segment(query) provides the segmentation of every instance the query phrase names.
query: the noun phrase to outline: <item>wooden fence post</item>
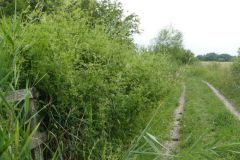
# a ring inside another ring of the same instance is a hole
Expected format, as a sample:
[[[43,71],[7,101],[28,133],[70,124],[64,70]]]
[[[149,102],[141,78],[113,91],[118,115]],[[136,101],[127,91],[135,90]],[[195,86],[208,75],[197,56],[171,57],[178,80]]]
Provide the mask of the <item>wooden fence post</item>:
[[[35,91],[37,90],[33,88],[31,89],[24,89],[6,93],[6,97],[7,101],[12,102],[19,102],[25,100],[26,96],[28,96],[29,100],[30,113],[30,117],[33,116],[32,122],[31,125],[31,130],[33,130],[40,122],[38,117],[39,117],[37,113],[38,109],[36,105],[36,101],[38,97],[39,96],[37,91]],[[47,141],[47,136],[46,132],[41,132],[38,130],[37,130],[31,139],[30,143],[30,147],[33,152],[33,156],[32,154],[34,160],[44,160],[44,158],[42,144]]]

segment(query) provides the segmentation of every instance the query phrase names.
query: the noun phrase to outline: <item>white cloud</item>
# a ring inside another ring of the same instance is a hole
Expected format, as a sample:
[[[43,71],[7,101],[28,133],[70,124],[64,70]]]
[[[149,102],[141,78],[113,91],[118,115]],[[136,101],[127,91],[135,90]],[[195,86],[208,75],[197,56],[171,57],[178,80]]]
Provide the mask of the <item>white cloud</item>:
[[[239,18],[240,12],[239,5],[240,7],[240,0],[118,0],[123,3],[124,8],[129,11],[129,13],[133,12],[137,14],[141,18],[141,23],[140,27],[144,30],[142,34],[135,36],[135,41],[140,44],[148,45],[150,42],[150,40],[157,36],[157,34],[160,30],[166,26],[171,25],[178,29],[182,31],[184,35],[184,40],[186,48],[191,49],[194,53],[199,54],[203,54],[209,52],[227,53],[232,54],[236,54],[237,48],[240,47],[240,22]]]

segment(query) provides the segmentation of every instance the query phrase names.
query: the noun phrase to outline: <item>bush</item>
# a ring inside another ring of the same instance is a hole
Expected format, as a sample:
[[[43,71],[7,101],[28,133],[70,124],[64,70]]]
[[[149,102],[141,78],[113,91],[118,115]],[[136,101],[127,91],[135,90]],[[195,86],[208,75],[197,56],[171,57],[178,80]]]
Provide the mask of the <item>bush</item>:
[[[149,118],[150,114],[156,107],[161,99],[165,97],[171,89],[176,83],[175,77],[177,69],[175,62],[171,62],[167,56],[161,55],[154,55],[147,52],[138,54],[132,42],[113,39],[107,34],[103,26],[99,25],[93,28],[89,28],[81,12],[73,12],[59,11],[59,14],[43,14],[42,17],[38,17],[38,21],[30,22],[24,21],[23,23],[20,18],[12,24],[9,19],[2,20],[2,29],[1,36],[3,40],[0,46],[2,48],[1,55],[7,59],[2,64],[6,70],[0,70],[3,77],[9,72],[10,76],[7,82],[16,89],[21,88],[25,88],[26,84],[36,87],[41,92],[40,101],[43,105],[50,103],[50,107],[42,111],[44,127],[49,131],[50,143],[50,147],[53,152],[58,151],[58,156],[66,159],[118,159],[134,137],[141,129]],[[10,29],[17,24],[15,31]],[[12,68],[17,68],[11,74]],[[3,27],[6,28],[4,32]]]

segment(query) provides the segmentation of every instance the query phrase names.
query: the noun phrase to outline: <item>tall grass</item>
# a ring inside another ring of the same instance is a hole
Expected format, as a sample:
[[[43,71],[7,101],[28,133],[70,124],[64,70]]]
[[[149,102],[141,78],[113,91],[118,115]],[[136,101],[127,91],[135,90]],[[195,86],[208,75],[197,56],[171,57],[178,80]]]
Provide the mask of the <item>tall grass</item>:
[[[176,63],[170,61],[169,57],[161,54],[157,55],[146,52],[138,54],[132,42],[114,39],[107,34],[103,25],[97,25],[90,29],[86,22],[88,20],[78,8],[71,10],[68,7],[60,9],[53,14],[38,12],[27,18],[22,19],[21,16],[14,17],[14,22],[11,18],[5,18],[1,19],[1,33],[0,31],[1,42],[0,63],[4,68],[0,68],[0,75],[4,77],[9,74],[6,79],[5,77],[3,91],[25,88],[26,84],[36,87],[40,93],[40,101],[42,106],[49,104],[51,105],[39,113],[44,117],[41,125],[45,127],[49,134],[49,139],[46,153],[48,158],[65,159],[119,159],[131,143],[132,139],[139,134],[151,116],[152,111],[156,109],[160,101],[163,100],[178,83],[177,76],[178,67]],[[10,113],[12,128],[6,128],[7,124],[4,125],[3,132],[10,133],[19,137],[21,144],[20,150],[14,150],[8,145],[8,150],[19,156],[18,151],[23,156],[30,158],[29,150],[27,146],[32,133],[25,127],[24,122],[27,120],[22,117],[21,105],[15,108]],[[2,123],[10,123],[7,117],[3,117]],[[10,109],[5,106],[1,108],[6,112]],[[20,132],[13,132],[19,128]],[[6,140],[3,144],[8,144]]]
[[[221,66],[224,68],[217,68],[214,63],[213,66],[207,66],[206,70],[205,66],[190,66],[193,68],[189,68],[190,72],[188,73],[186,78],[188,86],[187,87],[187,91],[185,111],[183,117],[182,139],[180,147],[180,152],[177,156],[177,159],[220,159],[224,158],[229,159],[239,159],[239,138],[238,129],[240,124],[238,119],[228,111],[224,105],[201,80],[205,79],[215,85],[211,79],[214,79],[221,75],[216,74],[215,70],[211,69],[218,69],[223,72],[225,67],[226,70],[226,66]],[[228,96],[225,91],[224,93],[227,97]],[[223,81],[219,79],[219,83]],[[217,77],[210,77],[215,75]]]
[[[196,64],[195,66],[191,66],[190,69],[191,70],[190,75],[193,74],[197,75],[203,79],[210,82],[211,83],[218,89],[229,99],[233,102],[238,109],[240,105],[239,96],[240,91],[239,82],[239,64],[238,60],[236,61],[227,63],[227,62],[218,63],[216,62],[203,63]]]
[[[33,127],[31,124],[30,110],[28,94],[26,93],[25,97],[26,98],[19,102],[10,102],[5,98],[6,94],[7,93],[0,90],[0,144],[0,159],[6,160],[10,159],[14,159],[18,160],[23,159],[32,159],[31,155],[30,142],[39,125]],[[5,81],[1,81],[0,85],[3,86],[3,82]],[[8,88],[10,87],[5,87]]]

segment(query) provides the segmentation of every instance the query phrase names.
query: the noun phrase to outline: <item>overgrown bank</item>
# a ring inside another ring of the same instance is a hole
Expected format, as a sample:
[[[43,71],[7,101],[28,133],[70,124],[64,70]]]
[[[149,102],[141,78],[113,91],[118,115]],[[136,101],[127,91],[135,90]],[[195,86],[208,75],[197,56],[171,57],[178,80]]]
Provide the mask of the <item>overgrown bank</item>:
[[[168,96],[174,87],[178,87],[180,76],[178,68],[179,64],[166,54],[154,54],[146,51],[138,51],[130,38],[135,28],[135,20],[131,21],[131,17],[123,21],[121,6],[106,1],[101,5],[90,4],[87,10],[100,11],[101,15],[97,18],[93,15],[77,5],[70,4],[57,9],[52,13],[43,12],[38,8],[27,16],[17,16],[2,18],[0,34],[1,38],[0,49],[1,62],[0,74],[2,91],[12,90],[35,86],[40,93],[40,106],[51,104],[41,111],[43,122],[42,128],[47,129],[49,142],[45,149],[45,156],[55,159],[119,159],[130,144],[133,138],[140,133],[142,129],[150,118],[152,113],[163,99]],[[10,121],[7,117],[2,116],[0,125],[2,129],[2,139],[0,157],[7,160],[10,154],[15,159],[31,159],[28,139],[30,134],[25,125],[28,119],[21,116],[24,112],[27,116],[27,103],[21,107],[14,106],[10,111],[8,107],[12,105],[5,102],[2,96],[1,105],[1,115],[10,115],[15,119]],[[180,54],[184,52],[183,48],[179,49],[174,47],[174,51]],[[112,20],[117,20],[116,24],[111,24]],[[110,21],[106,20],[110,15]],[[116,28],[117,23],[119,28]]]

